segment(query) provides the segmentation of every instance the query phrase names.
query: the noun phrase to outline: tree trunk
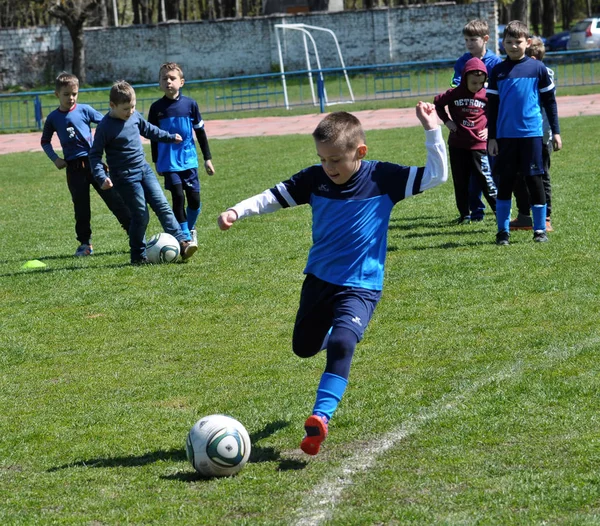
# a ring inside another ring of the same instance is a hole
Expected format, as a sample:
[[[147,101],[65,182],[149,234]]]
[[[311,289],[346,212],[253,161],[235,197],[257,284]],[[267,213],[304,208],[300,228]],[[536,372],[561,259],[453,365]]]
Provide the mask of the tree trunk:
[[[511,7],[511,20],[519,20],[528,25],[528,0],[515,0]]]
[[[73,48],[72,73],[78,77],[81,85],[86,84],[85,57],[84,35],[83,26],[83,21],[73,24],[66,24],[72,40]]]
[[[547,37],[548,37],[554,34],[554,29],[556,13],[555,6],[555,0],[543,0],[542,21],[542,34]]]
[[[540,35],[540,26],[542,18],[542,7],[541,0],[531,0],[531,17],[530,22],[532,30],[534,35]]]

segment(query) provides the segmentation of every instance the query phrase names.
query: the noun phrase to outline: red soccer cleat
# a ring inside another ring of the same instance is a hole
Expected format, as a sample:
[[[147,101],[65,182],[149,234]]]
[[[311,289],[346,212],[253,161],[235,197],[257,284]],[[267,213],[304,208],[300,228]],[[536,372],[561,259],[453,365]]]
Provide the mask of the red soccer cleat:
[[[317,415],[311,415],[305,422],[305,430],[306,434],[301,443],[301,448],[303,452],[309,455],[315,455],[319,452],[321,444],[327,436],[328,432],[328,423],[325,417]]]

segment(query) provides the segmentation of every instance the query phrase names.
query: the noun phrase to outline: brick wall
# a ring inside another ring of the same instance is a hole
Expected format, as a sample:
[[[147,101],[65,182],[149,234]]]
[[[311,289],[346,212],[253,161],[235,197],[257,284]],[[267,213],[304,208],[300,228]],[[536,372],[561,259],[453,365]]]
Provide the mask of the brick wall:
[[[378,64],[456,58],[465,52],[461,29],[468,20],[476,18],[488,19],[491,29],[490,49],[496,50],[496,1],[483,1],[469,4],[456,5],[450,4],[422,5],[361,11],[326,12],[291,15],[274,15],[256,18],[130,26],[114,28],[85,28],[87,80],[90,84],[108,83],[121,78],[134,82],[156,82],[159,64],[168,61],[180,62],[189,80],[266,73],[279,66],[275,24],[304,24],[323,27],[333,30],[337,36],[346,66]],[[16,85],[37,85],[50,81],[60,70],[70,70],[72,50],[71,41],[66,29],[58,26],[22,29],[0,29],[0,89]],[[295,30],[279,31],[286,70],[307,69],[302,32]],[[321,67],[338,67],[340,63],[333,38],[324,32],[311,31],[321,59]],[[312,66],[317,67],[313,55]]]

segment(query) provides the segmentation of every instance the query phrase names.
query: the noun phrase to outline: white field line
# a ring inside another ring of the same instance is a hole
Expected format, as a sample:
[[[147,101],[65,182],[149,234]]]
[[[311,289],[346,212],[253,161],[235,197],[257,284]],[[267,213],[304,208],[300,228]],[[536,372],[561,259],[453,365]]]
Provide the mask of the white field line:
[[[461,403],[480,389],[488,385],[508,379],[517,379],[525,369],[523,362],[519,360],[496,373],[479,380],[457,392],[449,393],[410,418],[392,431],[362,447],[337,468],[333,469],[324,481],[313,489],[303,500],[302,506],[294,512],[296,526],[316,526],[332,517],[344,489],[353,484],[353,477],[372,468],[378,457],[403,440],[418,431],[424,424],[461,408]],[[600,336],[593,336],[570,347],[562,348],[552,347],[545,350],[546,360],[542,367],[547,369],[578,354],[583,350],[600,343]]]

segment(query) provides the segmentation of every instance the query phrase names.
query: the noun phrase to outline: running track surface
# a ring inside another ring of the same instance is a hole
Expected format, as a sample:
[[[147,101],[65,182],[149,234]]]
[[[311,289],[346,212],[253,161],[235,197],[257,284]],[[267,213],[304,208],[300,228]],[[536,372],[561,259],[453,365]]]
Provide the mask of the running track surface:
[[[205,120],[206,133],[210,140],[231,138],[296,134],[310,134],[324,115],[317,113],[308,115],[284,117],[267,117],[226,120]],[[383,109],[351,112],[360,119],[365,130],[384,129],[418,126],[419,122],[416,117],[414,108],[405,108],[401,109]],[[600,94],[558,97],[558,108],[560,117],[568,117],[594,115],[600,115]],[[40,145],[40,133],[16,133],[14,134],[0,134],[0,154],[33,151],[42,151]],[[58,151],[61,147],[55,134],[53,140],[53,145]]]

